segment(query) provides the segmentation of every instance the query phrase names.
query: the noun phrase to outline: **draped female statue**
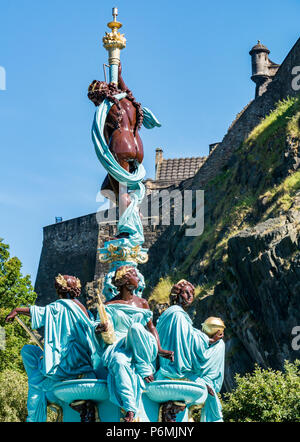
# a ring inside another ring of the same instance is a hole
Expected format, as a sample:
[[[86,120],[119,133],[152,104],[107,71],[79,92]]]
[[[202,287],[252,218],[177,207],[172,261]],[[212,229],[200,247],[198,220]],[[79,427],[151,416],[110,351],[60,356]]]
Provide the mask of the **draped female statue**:
[[[139,280],[135,268],[128,266],[122,266],[117,269],[112,282],[119,289],[119,294],[105,304],[105,309],[113,324],[115,334],[117,339],[115,343],[107,346],[102,355],[102,361],[108,372],[107,380],[110,400],[125,411],[125,421],[131,422],[138,411],[142,392],[145,386],[145,382],[153,381],[156,368],[155,364],[157,355],[172,362],[173,358],[173,351],[164,350],[161,346],[158,334],[152,322],[152,313],[146,300],[134,295],[133,290],[137,288]],[[107,323],[97,325],[96,331],[101,333],[107,330]]]

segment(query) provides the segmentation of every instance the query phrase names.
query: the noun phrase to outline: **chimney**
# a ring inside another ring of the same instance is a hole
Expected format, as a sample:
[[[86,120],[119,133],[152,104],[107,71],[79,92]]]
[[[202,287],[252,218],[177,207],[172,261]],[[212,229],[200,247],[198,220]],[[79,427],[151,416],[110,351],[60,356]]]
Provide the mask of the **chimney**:
[[[157,181],[158,171],[159,165],[162,163],[163,159],[163,150],[160,148],[156,148],[155,165],[155,178]]]

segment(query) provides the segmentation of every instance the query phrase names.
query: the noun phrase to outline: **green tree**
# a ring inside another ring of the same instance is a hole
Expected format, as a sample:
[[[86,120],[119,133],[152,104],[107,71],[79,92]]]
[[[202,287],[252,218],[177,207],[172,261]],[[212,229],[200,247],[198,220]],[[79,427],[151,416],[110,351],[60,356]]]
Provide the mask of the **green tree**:
[[[0,353],[0,373],[5,369],[14,369],[20,371],[24,371],[20,351],[23,346],[29,342],[27,334],[15,321],[9,324],[5,324],[5,318],[10,311],[15,307],[28,306],[34,304],[36,297],[28,275],[24,277],[21,273],[21,269],[22,265],[19,259],[15,257],[10,257],[9,246],[0,240],[0,325],[5,332],[5,349],[3,349],[3,340],[2,338]],[[29,318],[23,317],[25,322],[30,325]]]
[[[0,373],[0,422],[25,422],[27,414],[26,404],[28,387],[27,386],[27,376],[17,371],[11,370],[5,370]]]
[[[224,420],[231,422],[300,422],[300,361],[297,360],[293,363],[286,361],[284,367],[284,372],[267,369],[262,369],[257,365],[252,373],[241,376],[237,374],[235,378],[237,386],[232,393],[225,393],[222,400]]]
[[[0,422],[25,422],[27,415],[27,405],[26,407],[28,387],[26,374],[20,372],[15,370],[7,369],[0,373]],[[47,422],[54,422],[57,418],[57,413],[52,410],[49,406],[47,412]]]

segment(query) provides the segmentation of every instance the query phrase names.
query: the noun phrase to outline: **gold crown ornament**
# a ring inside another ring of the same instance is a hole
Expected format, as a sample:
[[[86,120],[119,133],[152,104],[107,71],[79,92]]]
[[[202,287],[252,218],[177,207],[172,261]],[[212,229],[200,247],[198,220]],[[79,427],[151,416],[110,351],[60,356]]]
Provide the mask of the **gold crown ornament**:
[[[57,283],[61,285],[63,287],[68,287],[67,281],[64,277],[63,275],[59,274],[58,275],[55,279]],[[81,283],[79,278],[76,278],[76,288],[81,288]]]
[[[57,283],[63,287],[67,287],[67,282],[63,276],[64,275],[59,274],[58,275],[55,279]]]
[[[221,318],[214,317],[210,317],[206,319],[204,323],[200,324],[202,325],[202,331],[210,337],[211,337],[216,333],[219,331],[221,331],[223,332],[225,328],[225,325]]]
[[[120,279],[127,274],[129,270],[133,268],[129,266],[125,266],[124,268],[119,269],[116,271],[115,280],[119,280]]]

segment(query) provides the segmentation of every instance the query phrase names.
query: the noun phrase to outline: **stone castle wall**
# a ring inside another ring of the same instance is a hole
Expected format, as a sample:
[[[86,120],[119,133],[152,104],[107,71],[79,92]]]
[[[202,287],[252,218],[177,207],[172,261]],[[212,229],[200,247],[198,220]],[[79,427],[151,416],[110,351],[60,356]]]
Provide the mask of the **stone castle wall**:
[[[108,270],[108,264],[99,263],[98,249],[102,247],[107,240],[116,233],[116,228],[115,224],[107,225],[109,224],[98,225],[96,214],[95,213],[44,227],[43,232],[43,244],[35,286],[35,290],[38,295],[36,304],[44,306],[56,299],[56,292],[54,288],[54,279],[59,273],[64,274],[76,275],[81,281],[84,297],[96,284],[97,279],[104,277]],[[165,226],[144,226],[145,243],[142,247],[149,248],[156,242]]]
[[[292,81],[294,77],[291,70],[296,66],[300,66],[300,37],[281,65],[272,81],[269,85],[265,93],[249,103],[237,117],[230,127],[227,133],[220,144],[215,147],[203,165],[194,177],[186,181],[186,188],[202,189],[209,180],[213,179],[227,162],[233,153],[249,135],[262,119],[274,109],[276,103],[280,100],[284,99],[288,96],[293,96],[300,92],[292,89]]]

